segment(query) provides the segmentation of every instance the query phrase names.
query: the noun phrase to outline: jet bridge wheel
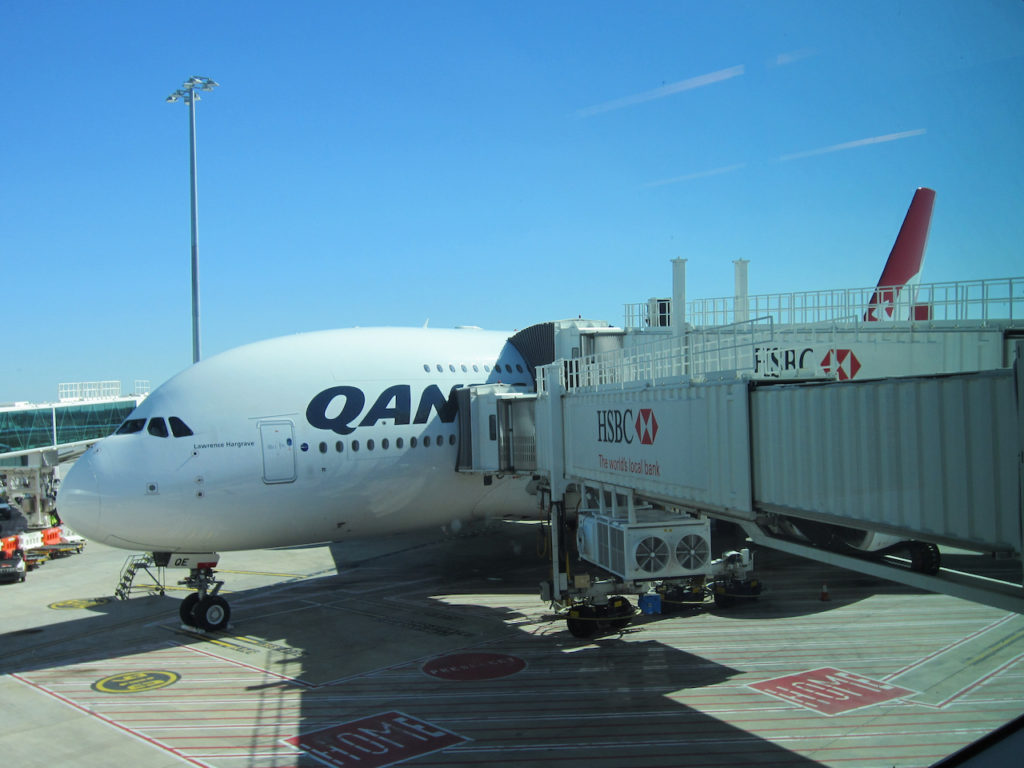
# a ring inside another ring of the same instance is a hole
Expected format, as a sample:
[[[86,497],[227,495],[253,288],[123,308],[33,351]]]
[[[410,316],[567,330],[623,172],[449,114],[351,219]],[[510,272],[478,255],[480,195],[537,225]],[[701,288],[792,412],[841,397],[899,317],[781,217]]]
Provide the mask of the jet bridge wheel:
[[[657,587],[656,592],[661,598],[661,614],[669,614],[699,607],[703,604],[707,588],[703,577],[692,578],[687,584],[663,583]]]
[[[628,599],[621,596],[612,596],[606,605],[579,604],[570,608],[567,618],[567,628],[574,637],[585,639],[599,633],[605,632],[609,629],[621,630],[630,624],[635,614],[635,609]]]
[[[599,615],[603,613],[609,624],[613,629],[622,629],[630,624],[635,614],[635,610],[633,606],[627,598],[620,596],[616,596],[611,598],[606,606],[598,609]]]
[[[762,585],[758,579],[749,579],[741,580],[729,578],[717,581],[713,585],[713,594],[716,607],[721,608],[728,608],[734,606],[741,600],[754,600],[762,593]]]
[[[940,552],[936,545],[928,542],[912,541],[910,545],[911,569],[916,572],[922,573],[928,575],[935,575],[939,573],[941,564]]]
[[[570,608],[567,618],[567,627],[570,633],[575,637],[583,639],[591,637],[598,631],[599,620],[597,610],[593,605],[581,604]]]
[[[714,603],[717,608],[729,608],[735,605],[736,601],[736,597],[728,592],[726,586],[716,584],[714,591]]]

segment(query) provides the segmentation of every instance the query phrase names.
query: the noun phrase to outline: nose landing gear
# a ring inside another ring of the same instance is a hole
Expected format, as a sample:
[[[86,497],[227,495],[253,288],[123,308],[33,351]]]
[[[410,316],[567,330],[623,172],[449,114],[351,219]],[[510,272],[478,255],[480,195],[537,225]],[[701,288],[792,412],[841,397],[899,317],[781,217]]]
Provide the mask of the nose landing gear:
[[[218,594],[224,582],[216,578],[214,569],[219,561],[219,553],[183,554],[154,553],[154,559],[168,567],[189,568],[189,575],[178,583],[196,591],[183,598],[179,608],[179,614],[182,624],[207,631],[223,630],[227,627],[231,613],[229,603]]]
[[[192,568],[188,577],[179,583],[197,590],[182,601],[179,611],[181,619],[184,624],[208,631],[221,630],[227,627],[230,617],[230,607],[225,599],[220,597],[218,593],[224,582],[215,578],[215,573],[212,567]]]
[[[185,598],[180,605],[179,612],[182,623],[186,625],[209,631],[220,630],[227,627],[230,617],[230,607],[225,599],[217,595],[208,595],[202,598],[199,593],[192,593]]]

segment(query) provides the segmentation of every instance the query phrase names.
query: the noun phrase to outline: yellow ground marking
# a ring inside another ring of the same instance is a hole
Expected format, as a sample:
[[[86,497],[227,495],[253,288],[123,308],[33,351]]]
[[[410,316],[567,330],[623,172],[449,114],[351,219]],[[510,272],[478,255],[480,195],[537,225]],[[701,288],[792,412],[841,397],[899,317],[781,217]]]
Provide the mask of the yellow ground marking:
[[[99,680],[92,685],[93,690],[100,692],[117,694],[146,692],[166,687],[178,681],[181,677],[178,673],[159,670],[145,670],[141,671],[119,673]]]
[[[112,601],[112,597],[98,597],[94,598],[70,599],[51,603],[48,607],[52,609],[83,609],[102,605]]]

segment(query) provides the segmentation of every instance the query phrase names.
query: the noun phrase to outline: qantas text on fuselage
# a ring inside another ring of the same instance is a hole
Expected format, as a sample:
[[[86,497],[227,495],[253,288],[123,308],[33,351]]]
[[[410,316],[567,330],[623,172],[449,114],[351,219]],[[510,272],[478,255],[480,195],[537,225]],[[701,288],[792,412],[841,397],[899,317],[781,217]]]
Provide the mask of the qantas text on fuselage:
[[[315,428],[329,430],[342,435],[348,435],[355,431],[354,421],[363,411],[366,401],[366,394],[358,387],[343,385],[329,388],[318,393],[310,402],[306,410],[306,418],[309,424]],[[373,426],[383,420],[393,420],[395,425],[410,425],[412,387],[407,384],[396,384],[383,390],[357,425],[364,427]],[[426,424],[434,410],[442,423],[453,423],[458,413],[455,392],[464,385],[453,385],[446,399],[438,386],[431,384],[422,391],[411,424]],[[340,409],[335,416],[329,416],[328,412],[338,408],[340,403]]]

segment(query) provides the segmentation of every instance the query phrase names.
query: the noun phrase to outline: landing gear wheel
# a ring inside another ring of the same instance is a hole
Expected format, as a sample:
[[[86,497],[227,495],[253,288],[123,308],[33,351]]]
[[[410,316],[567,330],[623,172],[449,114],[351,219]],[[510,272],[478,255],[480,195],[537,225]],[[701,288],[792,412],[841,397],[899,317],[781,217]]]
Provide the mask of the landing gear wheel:
[[[911,543],[910,549],[911,563],[911,568],[913,571],[929,575],[935,575],[939,573],[941,562],[939,550],[935,544],[915,541]]]
[[[230,616],[230,608],[226,600],[218,596],[209,596],[199,602],[194,612],[194,623],[198,628],[208,631],[220,630],[227,627]]]
[[[196,620],[194,615],[196,607],[199,601],[199,595],[193,592],[183,599],[179,607],[179,615],[183,624],[190,626],[195,626]]]
[[[588,638],[595,634],[598,629],[598,616],[597,611],[593,605],[579,605],[571,607],[567,619],[567,627],[571,634],[575,637],[583,639]]]

